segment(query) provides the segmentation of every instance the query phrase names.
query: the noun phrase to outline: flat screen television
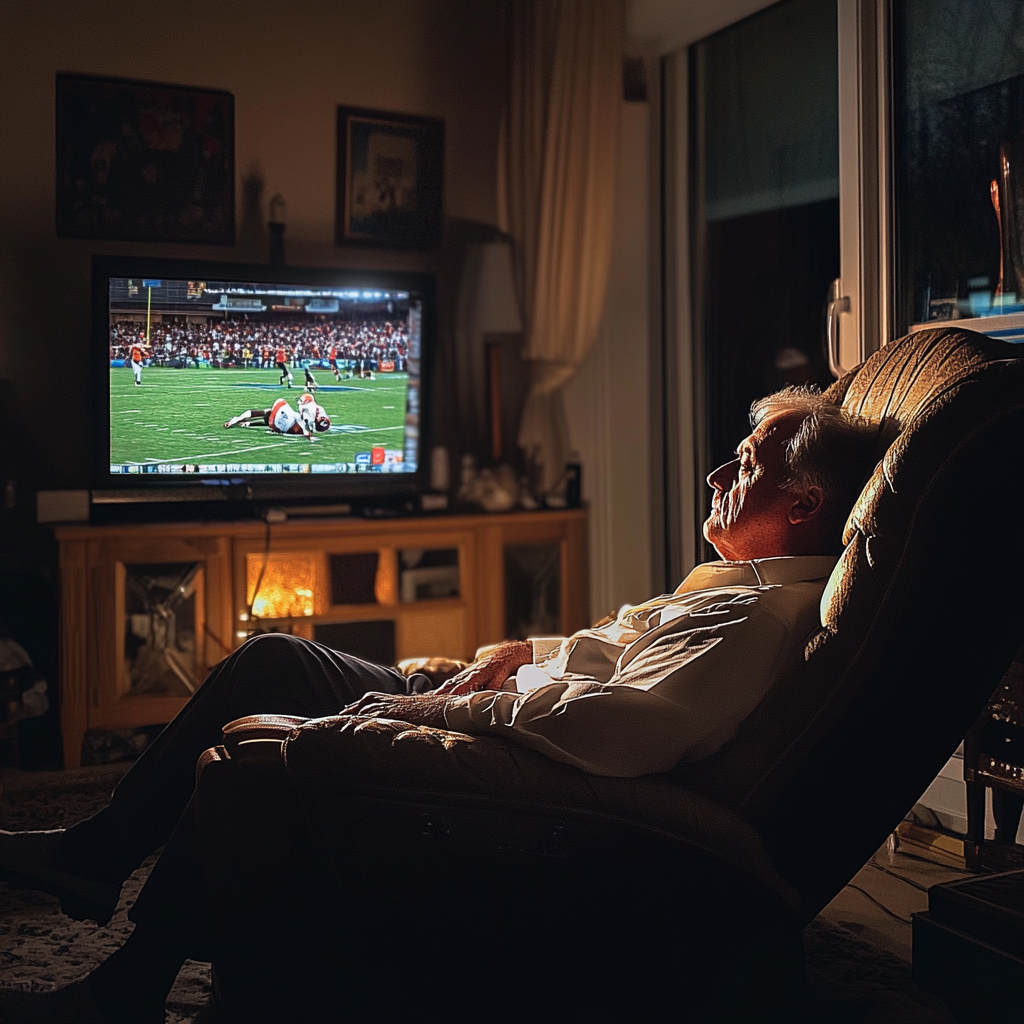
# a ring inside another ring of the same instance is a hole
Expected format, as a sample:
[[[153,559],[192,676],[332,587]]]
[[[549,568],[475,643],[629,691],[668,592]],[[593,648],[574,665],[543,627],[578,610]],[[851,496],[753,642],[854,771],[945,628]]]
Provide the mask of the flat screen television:
[[[435,334],[434,282],[431,274],[235,264],[182,260],[97,256],[92,261],[93,364],[95,370],[92,499],[95,518],[123,518],[130,506],[200,505],[200,511],[243,514],[242,505],[259,507],[324,505],[328,509],[407,501],[425,486],[429,428],[430,366]]]

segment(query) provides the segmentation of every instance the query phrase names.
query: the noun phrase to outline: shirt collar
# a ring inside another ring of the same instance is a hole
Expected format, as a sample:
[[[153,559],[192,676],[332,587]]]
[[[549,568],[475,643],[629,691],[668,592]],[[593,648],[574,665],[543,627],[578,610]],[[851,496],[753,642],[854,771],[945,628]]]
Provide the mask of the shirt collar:
[[[821,579],[825,579],[830,575],[838,560],[836,555],[814,556],[784,556],[744,561],[713,561],[697,565],[674,592],[680,594],[698,590],[734,586],[757,586],[782,585]]]

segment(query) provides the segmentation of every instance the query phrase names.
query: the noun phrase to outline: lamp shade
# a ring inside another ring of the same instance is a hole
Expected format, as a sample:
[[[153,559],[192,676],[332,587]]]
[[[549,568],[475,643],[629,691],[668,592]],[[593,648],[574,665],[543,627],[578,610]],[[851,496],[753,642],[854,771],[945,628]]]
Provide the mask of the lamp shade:
[[[522,322],[515,290],[510,247],[504,240],[487,243],[467,247],[460,293],[460,325],[464,330],[477,334],[519,333],[522,329]]]

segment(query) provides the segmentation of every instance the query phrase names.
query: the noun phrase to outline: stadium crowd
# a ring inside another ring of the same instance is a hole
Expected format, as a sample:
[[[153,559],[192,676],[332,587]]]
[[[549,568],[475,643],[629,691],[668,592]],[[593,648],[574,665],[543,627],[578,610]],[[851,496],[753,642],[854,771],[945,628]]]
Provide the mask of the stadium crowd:
[[[147,348],[145,323],[139,320],[118,320],[110,326],[110,361],[127,360],[132,346],[141,345],[147,365],[178,367],[232,367],[271,369],[276,365],[278,352],[283,349],[290,364],[299,367],[327,366],[331,359],[350,364],[365,365],[391,362],[397,371],[405,371],[408,348],[406,325],[403,321],[301,321],[283,318],[257,320],[219,320],[209,323],[160,321],[152,324]]]

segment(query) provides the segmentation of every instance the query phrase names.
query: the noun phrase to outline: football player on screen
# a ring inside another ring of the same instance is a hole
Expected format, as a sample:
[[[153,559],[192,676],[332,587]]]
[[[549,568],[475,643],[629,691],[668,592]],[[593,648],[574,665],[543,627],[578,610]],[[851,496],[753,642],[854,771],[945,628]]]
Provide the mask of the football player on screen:
[[[224,427],[229,428],[241,426],[265,426],[274,432],[284,434],[300,434],[312,439],[314,431],[320,433],[329,430],[331,423],[329,416],[309,393],[304,393],[297,403],[298,409],[293,409],[285,399],[278,399],[270,409],[251,409],[237,415],[225,422]]]
[[[336,345],[332,345],[329,350],[328,363],[331,370],[336,380],[341,382],[342,378],[338,365],[338,351]]]
[[[141,341],[132,345],[130,349],[129,358],[130,366],[134,376],[134,384],[136,387],[141,386],[141,373],[143,366],[143,344]]]
[[[279,345],[276,351],[275,356],[276,368],[281,372],[280,382],[282,385],[286,383],[288,388],[291,388],[293,383],[293,376],[287,365],[287,353],[283,345]]]

